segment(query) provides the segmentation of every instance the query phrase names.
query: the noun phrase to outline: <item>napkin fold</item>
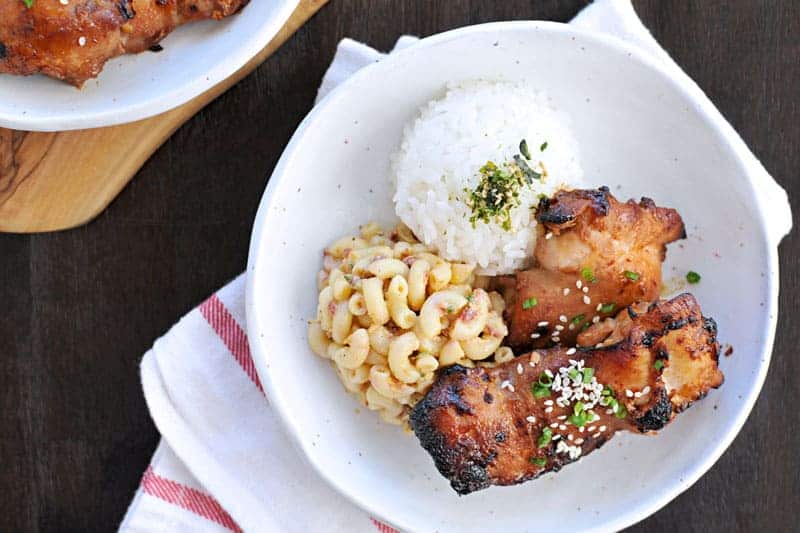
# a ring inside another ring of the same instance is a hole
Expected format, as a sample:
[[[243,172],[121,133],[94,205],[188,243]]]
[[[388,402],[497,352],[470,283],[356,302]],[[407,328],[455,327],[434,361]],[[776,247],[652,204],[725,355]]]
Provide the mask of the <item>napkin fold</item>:
[[[245,278],[242,274],[184,317],[146,352],[141,364],[141,377],[145,398],[152,417],[162,437],[120,527],[121,532],[179,531],[210,532],[232,531],[305,532],[311,531],[391,533],[397,531],[355,506],[328,486],[296,452],[269,405],[255,369],[245,331]],[[619,38],[637,46],[665,65],[708,112],[747,161],[751,175],[764,186],[772,200],[786,204],[786,196],[698,86],[674,63],[641,23],[629,0],[598,0],[580,12],[570,24]],[[359,69],[382,58],[385,54],[346,38],[339,43],[333,62],[324,76],[317,96],[318,101]],[[776,235],[783,236],[791,227],[791,214],[772,211],[778,217]],[[401,37],[392,51],[414,45],[416,37]]]

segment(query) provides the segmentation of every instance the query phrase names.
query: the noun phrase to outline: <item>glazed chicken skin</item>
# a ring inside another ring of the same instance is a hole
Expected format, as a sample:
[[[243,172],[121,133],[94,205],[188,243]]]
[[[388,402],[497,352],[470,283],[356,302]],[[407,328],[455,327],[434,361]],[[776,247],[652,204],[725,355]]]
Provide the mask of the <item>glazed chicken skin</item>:
[[[35,0],[30,9],[20,0],[2,0],[0,4],[0,73],[27,75],[42,73],[80,87],[89,79],[97,76],[108,59],[127,53],[139,53],[155,45],[178,26],[187,22],[209,18],[220,19],[236,13],[247,4],[250,0],[70,0],[66,6],[55,0]]]
[[[606,186],[595,190],[558,191],[551,199],[543,199],[536,214],[544,234],[537,239],[534,268],[498,279],[495,283],[507,302],[506,315],[510,331],[506,342],[516,351],[559,344],[572,345],[579,332],[595,322],[635,302],[652,301],[659,297],[661,286],[661,265],[666,255],[666,244],[686,236],[681,216],[673,209],[658,207],[649,198],[619,203]]]
[[[576,349],[554,348],[535,351],[493,368],[453,366],[442,371],[428,392],[411,413],[410,424],[422,445],[431,455],[440,473],[450,481],[453,489],[462,495],[494,485],[512,485],[555,471],[600,447],[619,429],[649,433],[663,427],[679,412],[723,383],[723,376],[718,367],[718,347],[715,321],[703,317],[694,296],[683,294],[669,301],[660,301],[621,311],[628,317],[618,316],[608,344],[600,348]]]

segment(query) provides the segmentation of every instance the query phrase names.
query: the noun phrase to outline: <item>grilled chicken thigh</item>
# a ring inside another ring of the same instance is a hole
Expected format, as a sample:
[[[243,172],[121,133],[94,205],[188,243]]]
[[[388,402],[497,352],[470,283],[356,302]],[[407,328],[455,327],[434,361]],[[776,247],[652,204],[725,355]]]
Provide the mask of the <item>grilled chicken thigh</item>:
[[[432,455],[437,468],[459,494],[465,494],[494,485],[516,484],[556,470],[603,445],[618,430],[649,432],[660,429],[679,412],[723,383],[723,376],[718,367],[718,347],[714,320],[703,317],[694,296],[683,294],[669,301],[658,301],[622,310],[604,346],[597,348],[554,348],[535,351],[493,368],[453,366],[442,371],[425,397],[414,407],[409,421],[423,447]]]
[[[532,269],[501,278],[496,283],[507,301],[506,317],[510,331],[507,342],[515,351],[558,344],[572,345],[580,331],[592,323],[638,301],[652,301],[659,297],[661,286],[661,265],[665,257],[666,244],[685,237],[684,224],[676,210],[656,206],[652,200],[644,198],[638,203],[631,200],[625,203],[618,202],[605,186],[595,190],[560,191],[551,198],[542,200],[536,216],[546,233],[537,240],[535,251],[536,266]]]
[[[86,80],[97,76],[108,59],[124,54],[141,52],[156,44],[178,26],[187,22],[209,18],[220,19],[236,13],[246,5],[249,0],[70,0],[66,5],[55,0],[35,0],[30,9],[20,0],[1,0],[0,5],[0,73],[27,75],[42,73],[81,87]]]

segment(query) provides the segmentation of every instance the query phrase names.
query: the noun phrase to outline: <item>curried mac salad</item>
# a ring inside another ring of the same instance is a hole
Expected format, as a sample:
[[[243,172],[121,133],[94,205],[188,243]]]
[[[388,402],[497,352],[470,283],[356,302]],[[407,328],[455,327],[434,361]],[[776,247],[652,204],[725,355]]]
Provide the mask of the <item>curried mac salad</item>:
[[[310,346],[317,355],[330,360],[346,389],[357,396],[365,406],[378,412],[385,421],[406,426],[410,408],[422,397],[434,380],[434,373],[438,368],[458,364],[469,367],[504,362],[514,357],[511,350],[500,345],[509,332],[502,318],[504,303],[499,293],[484,290],[473,265],[446,261],[418,241],[406,226],[400,225],[387,236],[376,222],[360,227],[360,236],[347,236],[336,241],[324,251],[323,269],[318,277],[319,295],[316,319],[309,322],[308,337]]]

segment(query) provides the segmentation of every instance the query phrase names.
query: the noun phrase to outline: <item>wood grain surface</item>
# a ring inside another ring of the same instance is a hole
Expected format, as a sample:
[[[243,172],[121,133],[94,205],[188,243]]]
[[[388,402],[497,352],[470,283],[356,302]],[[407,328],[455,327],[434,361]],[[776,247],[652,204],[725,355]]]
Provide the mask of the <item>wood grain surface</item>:
[[[443,0],[336,0],[327,5],[255,72],[188,121],[150,160],[113,204],[92,223],[66,233],[0,236],[0,390],[0,531],[111,531],[117,528],[159,438],[143,401],[138,375],[138,361],[154,340],[196,304],[245,268],[251,224],[267,178],[297,124],[310,109],[319,83],[339,40],[347,35],[387,50],[401,33],[424,35],[483,21],[535,18],[567,21],[587,2],[575,0]],[[638,11],[655,36],[708,94],[790,195],[796,217],[800,210],[800,101],[800,2],[793,0],[633,0]],[[800,420],[795,400],[800,394],[800,360],[795,353],[799,344],[800,234],[797,229],[782,243],[780,313],[774,356],[764,389],[747,423],[731,447],[705,476],[661,511],[633,527],[632,531],[699,532],[800,531],[800,433],[793,429]],[[745,351],[736,351],[732,357],[753,357]]]
[[[328,0],[302,0],[280,31],[264,49],[229,78],[183,105],[168,112],[137,122],[111,127],[54,133],[18,131],[0,128],[0,232],[26,233],[61,230],[87,223],[107,207],[155,151],[184,123],[201,109],[251,72],[280,46]]]

